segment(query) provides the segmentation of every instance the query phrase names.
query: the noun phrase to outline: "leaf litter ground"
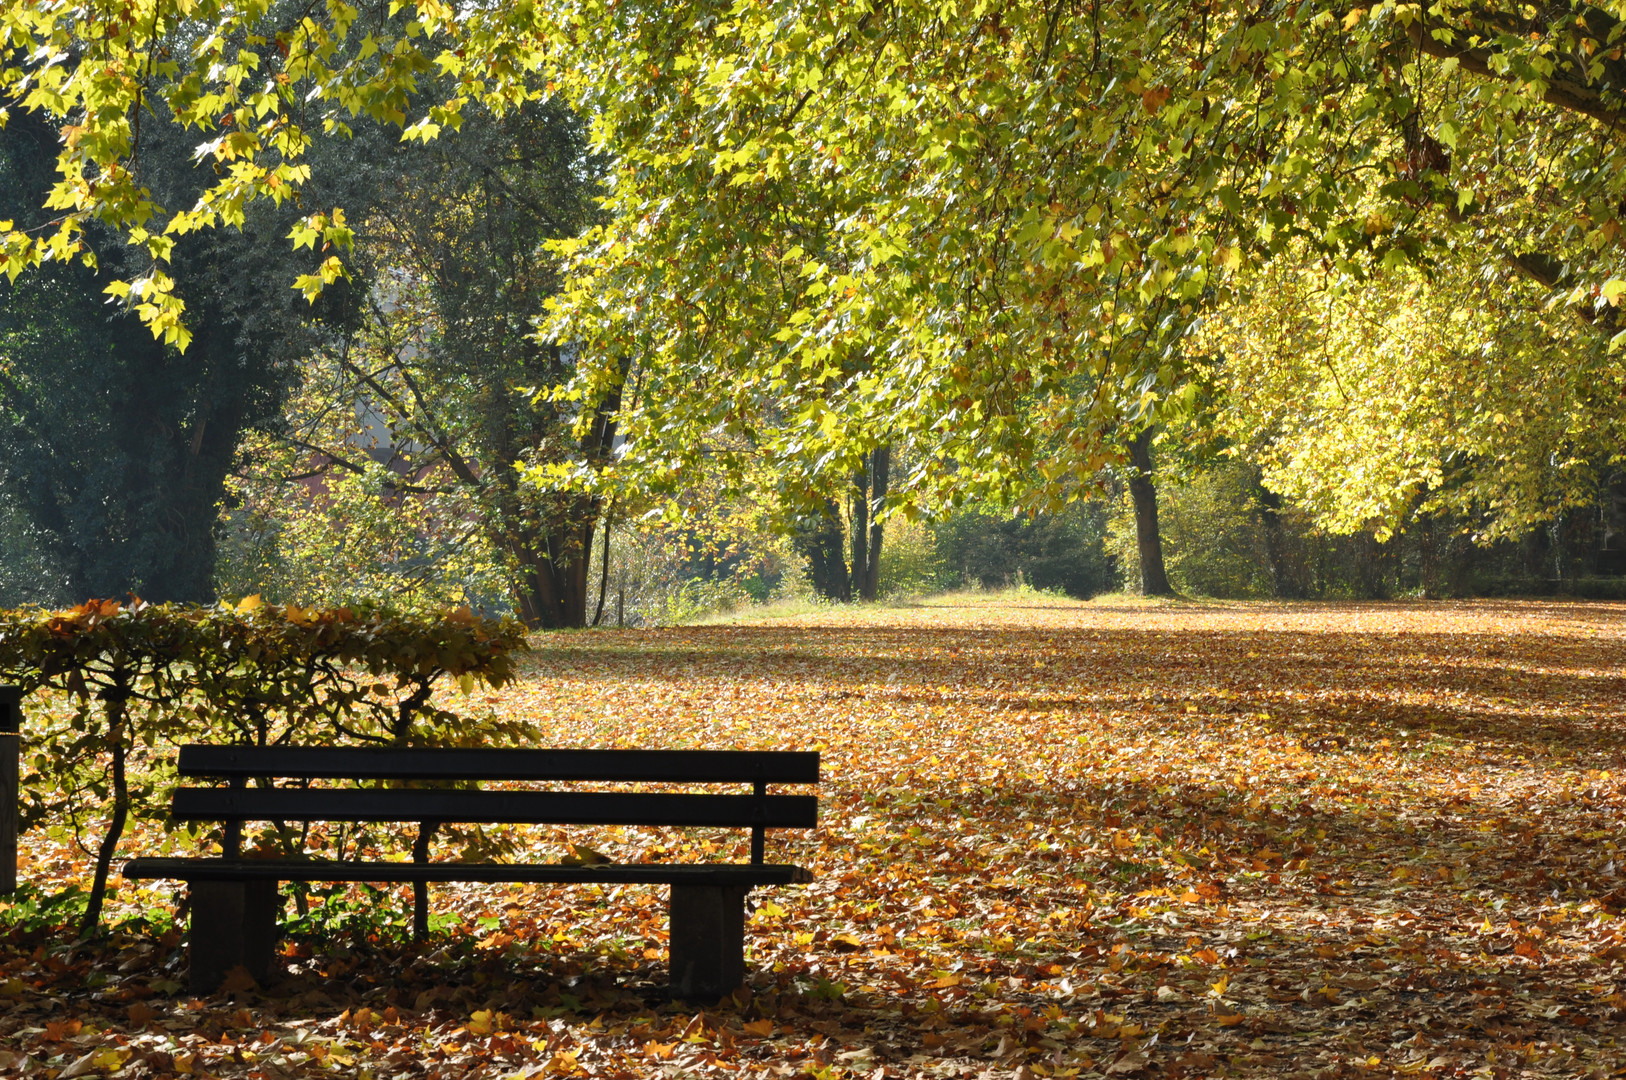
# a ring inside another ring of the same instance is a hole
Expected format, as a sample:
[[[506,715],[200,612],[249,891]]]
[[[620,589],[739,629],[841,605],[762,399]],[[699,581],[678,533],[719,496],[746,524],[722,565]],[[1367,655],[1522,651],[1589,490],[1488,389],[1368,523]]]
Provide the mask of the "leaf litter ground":
[[[0,1075],[81,1076],[748,1076],[755,1077],[1626,1076],[1626,890],[1620,850],[1626,779],[1626,605],[1513,602],[1442,604],[1158,604],[1009,594],[676,629],[547,635],[519,686],[475,704],[534,722],[550,745],[822,749],[821,828],[770,836],[770,858],[812,867],[817,884],[757,892],[748,937],[749,985],[722,1003],[665,999],[665,899],[656,889],[440,888],[434,897],[438,935],[421,948],[405,940],[405,892],[334,892],[326,928],[284,942],[281,979],[262,990],[245,980],[206,1000],[187,995],[179,934],[133,923],[93,946],[16,919],[0,950]],[[538,830],[519,857],[556,859],[581,842],[617,858],[744,859],[744,837],[720,832]],[[86,878],[86,855],[59,833],[30,835],[23,875],[46,889]],[[178,888],[123,885],[113,907],[127,914],[169,909]]]

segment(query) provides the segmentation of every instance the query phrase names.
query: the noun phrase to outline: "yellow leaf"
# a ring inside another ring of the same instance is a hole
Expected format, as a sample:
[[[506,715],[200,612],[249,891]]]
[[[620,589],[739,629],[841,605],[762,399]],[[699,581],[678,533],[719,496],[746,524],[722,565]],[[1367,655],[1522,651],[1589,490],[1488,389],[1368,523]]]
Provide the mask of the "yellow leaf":
[[[239,601],[235,608],[236,612],[240,614],[246,614],[254,612],[260,609],[263,605],[263,600],[261,594],[255,594],[244,598]]]
[[[589,866],[606,864],[612,861],[609,857],[583,845],[572,844],[573,854],[562,858],[560,864],[570,866]]]
[[[746,1023],[742,1027],[747,1033],[764,1038],[770,1037],[774,1030],[774,1023],[769,1019],[765,1018]]]

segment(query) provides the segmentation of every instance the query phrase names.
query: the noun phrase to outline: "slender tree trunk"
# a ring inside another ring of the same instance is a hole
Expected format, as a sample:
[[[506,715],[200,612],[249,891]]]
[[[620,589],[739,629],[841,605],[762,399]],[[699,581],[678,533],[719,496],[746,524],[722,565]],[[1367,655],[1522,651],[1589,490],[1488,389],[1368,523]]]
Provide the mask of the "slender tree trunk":
[[[80,931],[80,938],[88,938],[98,929],[106,892],[110,866],[125,827],[130,803],[126,775],[126,743],[125,736],[127,701],[123,696],[105,698],[105,715],[107,719],[114,796],[111,822],[98,850],[93,880]]]
[[[608,515],[606,515],[602,538],[603,550],[599,590],[596,610],[591,625],[597,628],[603,616],[609,575],[610,557],[611,523]]]
[[[1142,430],[1130,444],[1131,470],[1129,484],[1135,515],[1142,593],[1148,596],[1174,596],[1166,574],[1159,531],[1157,505],[1150,451],[1152,431],[1148,428]]]
[[[851,559],[852,591],[860,600],[874,600],[873,592],[867,582],[870,504],[868,467],[860,469],[854,476],[854,491],[852,499],[851,532]]]
[[[1419,566],[1423,599],[1433,600],[1439,598],[1439,563],[1435,523],[1432,517],[1425,517],[1421,522],[1418,536],[1419,544]]]
[[[884,528],[877,518],[889,490],[890,445],[883,445],[874,450],[870,469],[872,510],[869,540],[862,593],[863,599],[872,600],[878,598],[879,572]]]

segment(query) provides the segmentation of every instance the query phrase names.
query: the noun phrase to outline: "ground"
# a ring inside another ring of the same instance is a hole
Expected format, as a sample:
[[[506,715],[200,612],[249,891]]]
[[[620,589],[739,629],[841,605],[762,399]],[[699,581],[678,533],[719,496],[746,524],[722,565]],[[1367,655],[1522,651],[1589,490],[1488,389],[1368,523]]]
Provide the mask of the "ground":
[[[401,937],[402,896],[354,894],[328,927],[287,941],[282,981],[195,1001],[186,994],[179,935],[130,927],[89,945],[14,911],[0,954],[0,1074],[79,1075],[676,1076],[727,1074],[763,1077],[1626,1076],[1626,885],[1621,869],[1626,782],[1626,605],[1535,602],[1324,604],[1077,602],[1026,592],[651,631],[566,633],[542,637],[521,685],[456,706],[531,717],[553,744],[821,749],[821,826],[810,835],[770,834],[770,859],[810,866],[818,884],[758,892],[749,935],[749,985],[722,1003],[664,1000],[664,902],[656,890],[444,889],[436,894],[438,937],[420,949]],[[578,842],[617,857],[743,858],[744,836],[553,830],[532,838],[553,859]],[[54,887],[85,872],[84,856],[62,835],[31,834],[23,877]],[[174,889],[123,886],[114,914],[166,909]]]

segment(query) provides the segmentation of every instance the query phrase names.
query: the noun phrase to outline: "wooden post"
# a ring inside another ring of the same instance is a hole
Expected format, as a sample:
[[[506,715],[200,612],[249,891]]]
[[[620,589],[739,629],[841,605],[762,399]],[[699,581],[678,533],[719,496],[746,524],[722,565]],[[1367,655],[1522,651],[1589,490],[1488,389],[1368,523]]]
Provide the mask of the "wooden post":
[[[765,827],[760,824],[752,825],[751,840],[751,863],[759,865],[764,862],[765,850]],[[754,794],[760,800],[765,799],[767,791],[767,784],[763,781],[755,781],[754,786]]]
[[[732,991],[744,981],[744,905],[747,886],[718,886],[672,885],[670,894],[669,935],[670,990],[673,997],[713,1002]]]
[[[0,895],[14,894],[17,884],[17,862],[20,807],[21,688],[14,686],[0,686]]]
[[[195,881],[190,883],[190,987],[193,993],[201,995],[215,992],[232,969],[241,965],[256,982],[263,985],[269,978],[277,931],[277,916],[281,906],[277,881]]]

